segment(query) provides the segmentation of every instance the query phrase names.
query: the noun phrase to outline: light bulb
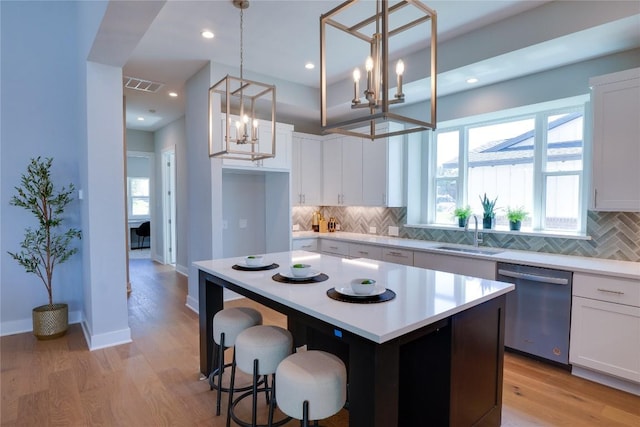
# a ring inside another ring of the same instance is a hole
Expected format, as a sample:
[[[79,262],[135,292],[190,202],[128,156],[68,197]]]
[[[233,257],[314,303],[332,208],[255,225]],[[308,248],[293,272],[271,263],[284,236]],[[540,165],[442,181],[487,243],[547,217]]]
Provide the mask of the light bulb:
[[[403,75],[405,69],[404,64],[405,63],[401,60],[398,60],[397,64],[396,65],[396,74],[399,75]]]
[[[367,71],[370,72],[373,70],[373,59],[370,55],[366,60],[365,65]]]
[[[359,82],[361,76],[359,68],[355,68],[353,72],[353,76],[354,82]]]
[[[245,114],[242,118],[243,123],[246,124],[249,122],[249,118],[248,115]]]
[[[253,126],[254,128],[258,128],[259,123],[258,119],[254,119],[253,122]]]

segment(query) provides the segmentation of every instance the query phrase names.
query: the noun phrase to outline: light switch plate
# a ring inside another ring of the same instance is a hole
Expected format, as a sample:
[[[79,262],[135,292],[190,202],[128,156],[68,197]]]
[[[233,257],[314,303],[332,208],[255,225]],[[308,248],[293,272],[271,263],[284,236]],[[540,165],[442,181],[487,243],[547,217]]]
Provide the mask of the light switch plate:
[[[246,228],[247,226],[247,219],[239,219],[239,228],[242,229]]]
[[[395,226],[389,226],[388,229],[388,235],[396,237],[399,236],[399,227]]]
[[[371,234],[375,234],[377,232],[377,228],[374,226],[370,226],[369,229],[369,233]]]

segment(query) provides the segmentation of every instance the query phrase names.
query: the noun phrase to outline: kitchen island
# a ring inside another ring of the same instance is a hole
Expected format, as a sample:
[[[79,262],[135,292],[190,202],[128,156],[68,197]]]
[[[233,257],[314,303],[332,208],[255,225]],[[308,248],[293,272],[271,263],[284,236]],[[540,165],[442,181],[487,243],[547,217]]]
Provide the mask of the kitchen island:
[[[205,376],[211,371],[213,350],[212,329],[213,315],[223,308],[223,288],[229,289],[286,315],[296,345],[330,351],[342,358],[348,369],[349,395],[349,425],[357,427],[431,425],[500,425],[501,414],[505,295],[515,287],[511,284],[407,266],[363,259],[348,260],[304,251],[265,254],[265,262],[278,264],[279,268],[261,271],[241,271],[231,268],[236,264],[242,265],[243,257],[194,262],[199,271],[200,369]],[[347,287],[352,279],[369,278],[397,294],[393,300],[379,303],[357,304],[333,300],[326,295],[329,289]],[[287,274],[291,263],[310,263],[313,269],[327,275],[328,279],[320,282],[291,284],[274,281],[273,276],[280,272]]]

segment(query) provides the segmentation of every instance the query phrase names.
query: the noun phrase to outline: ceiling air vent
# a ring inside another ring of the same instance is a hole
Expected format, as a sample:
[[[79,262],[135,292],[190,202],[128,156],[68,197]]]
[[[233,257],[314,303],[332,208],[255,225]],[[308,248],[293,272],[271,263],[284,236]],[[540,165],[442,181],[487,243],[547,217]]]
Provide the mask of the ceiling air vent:
[[[124,76],[123,79],[124,88],[147,92],[151,93],[155,93],[165,85],[163,83],[146,80],[132,77]]]

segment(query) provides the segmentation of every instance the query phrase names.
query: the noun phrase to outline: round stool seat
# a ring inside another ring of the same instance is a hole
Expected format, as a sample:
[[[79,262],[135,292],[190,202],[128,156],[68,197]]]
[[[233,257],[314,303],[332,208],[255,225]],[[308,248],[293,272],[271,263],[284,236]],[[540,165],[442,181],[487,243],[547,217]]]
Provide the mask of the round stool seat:
[[[247,373],[253,372],[254,364],[254,360],[258,359],[258,370],[257,375],[267,375],[275,373],[278,364],[292,352],[293,340],[291,333],[287,330],[276,326],[264,325],[259,325],[248,328],[242,331],[237,337],[235,342],[236,360],[236,366],[243,371]]]
[[[224,347],[234,347],[238,335],[247,328],[262,324],[262,314],[253,308],[245,307],[237,307],[235,308],[229,308],[218,311],[214,316],[213,321],[213,336],[215,343],[219,345],[221,342],[221,334],[225,333]]]
[[[347,378],[345,365],[339,358],[332,354],[323,351],[311,350],[296,353],[289,356],[281,362],[276,371],[276,387],[278,391],[278,407],[286,414],[297,419],[303,419],[303,410],[304,402],[308,401],[308,419],[313,420],[324,419],[337,413],[344,406],[346,399],[346,388]]]

